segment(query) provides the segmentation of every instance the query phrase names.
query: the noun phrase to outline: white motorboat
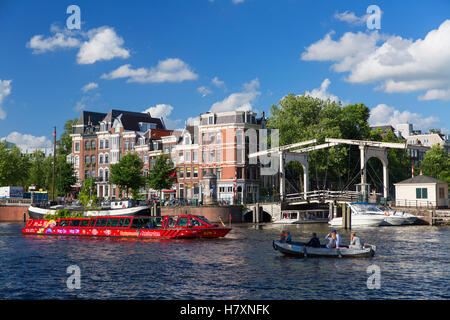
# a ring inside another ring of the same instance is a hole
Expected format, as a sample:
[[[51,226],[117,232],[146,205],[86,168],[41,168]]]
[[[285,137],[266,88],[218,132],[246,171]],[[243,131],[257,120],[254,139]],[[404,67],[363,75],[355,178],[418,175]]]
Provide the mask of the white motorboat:
[[[361,258],[371,257],[375,255],[376,250],[376,246],[367,244],[361,249],[351,248],[327,248],[323,246],[315,248],[316,247],[308,247],[304,245],[307,243],[299,242],[293,242],[289,243],[281,242],[277,240],[273,240],[273,246],[274,250],[277,250],[286,255],[296,256],[301,257],[331,257],[340,258],[344,257]]]
[[[387,221],[391,220],[391,221],[397,218],[402,218],[399,220],[403,223],[400,224],[407,225],[413,224],[417,221],[418,217],[409,213],[402,211],[396,211],[389,207],[385,207],[384,210],[384,214],[387,215]],[[380,209],[383,210],[383,209],[384,208]]]
[[[133,201],[126,200],[122,201],[112,201],[109,209],[94,210],[90,210],[84,211],[81,209],[74,210],[75,207],[54,206],[49,208],[43,208],[31,205],[28,207],[28,211],[30,218],[35,219],[43,219],[47,215],[56,215],[58,210],[64,209],[68,209],[71,211],[78,211],[83,212],[83,215],[87,217],[104,216],[122,216],[145,215],[150,215],[150,210],[148,206],[140,205],[134,205]]]
[[[308,210],[286,211],[282,213],[282,219],[272,222],[275,224],[295,224],[318,223],[323,223],[327,222],[328,210],[318,209],[312,209]]]
[[[379,216],[380,215],[358,214],[353,214],[353,212],[352,211],[351,222],[352,227],[357,226],[379,226],[385,223],[385,217]],[[335,218],[334,218],[328,222],[331,226],[337,227],[341,227],[343,224],[342,220],[344,219],[341,217],[337,217]]]

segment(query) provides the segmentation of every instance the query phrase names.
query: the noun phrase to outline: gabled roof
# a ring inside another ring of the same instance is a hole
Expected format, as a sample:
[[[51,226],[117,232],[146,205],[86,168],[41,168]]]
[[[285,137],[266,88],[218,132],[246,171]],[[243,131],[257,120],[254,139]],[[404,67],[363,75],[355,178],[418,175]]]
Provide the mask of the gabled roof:
[[[113,123],[113,122],[118,116],[122,114],[121,118],[121,122],[125,130],[134,131],[140,131],[139,122],[148,123],[153,123],[157,125],[157,129],[166,129],[160,118],[152,118],[150,114],[146,113],[125,111],[119,110],[111,110],[105,118],[105,121]]]
[[[447,183],[447,182],[436,179],[432,177],[423,175],[418,175],[420,176],[415,176],[413,177],[397,183],[394,185],[403,184],[436,184]]]

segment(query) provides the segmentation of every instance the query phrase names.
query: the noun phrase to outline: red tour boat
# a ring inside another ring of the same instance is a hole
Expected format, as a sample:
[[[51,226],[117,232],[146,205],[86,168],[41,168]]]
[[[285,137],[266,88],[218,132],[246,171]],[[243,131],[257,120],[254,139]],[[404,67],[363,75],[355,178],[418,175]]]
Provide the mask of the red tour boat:
[[[220,227],[209,222],[204,216],[186,215],[175,216],[151,217],[130,216],[114,217],[109,216],[86,218],[65,218],[48,220],[40,219],[29,219],[21,232],[25,234],[40,235],[100,236],[103,237],[125,237],[148,238],[214,238],[223,237],[232,229],[228,227]]]

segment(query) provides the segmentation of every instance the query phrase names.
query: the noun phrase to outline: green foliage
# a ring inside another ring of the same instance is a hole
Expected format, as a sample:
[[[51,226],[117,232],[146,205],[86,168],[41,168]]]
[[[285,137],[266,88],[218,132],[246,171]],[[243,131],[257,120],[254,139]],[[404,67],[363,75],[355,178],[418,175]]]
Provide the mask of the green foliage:
[[[165,155],[161,155],[155,159],[155,164],[152,168],[149,175],[147,177],[147,183],[150,188],[154,190],[159,190],[161,195],[163,189],[171,188],[176,181],[176,177],[174,165],[170,158]]]
[[[64,130],[60,137],[60,138],[57,142],[57,152],[61,154],[67,155],[71,153],[72,151],[72,139],[70,135],[72,132],[72,126],[76,125],[78,121],[78,118],[76,118],[72,120],[67,120],[65,124],[64,125]]]
[[[83,218],[84,216],[82,212],[74,212],[70,211],[67,209],[61,209],[56,211],[56,214],[52,215],[53,214],[48,214],[44,216],[44,219],[52,219],[71,218]]]
[[[420,167],[423,171],[423,174],[435,177],[437,179],[450,183],[450,160],[449,155],[445,148],[441,146],[436,145],[426,152]]]
[[[363,104],[348,105],[344,107],[339,103],[328,100],[323,100],[304,95],[298,96],[291,93],[283,98],[277,105],[273,105],[271,109],[271,116],[268,121],[268,127],[279,129],[280,139],[280,146],[313,139],[317,139],[319,144],[325,142],[325,138],[366,139],[371,129],[367,122],[370,115],[370,109]],[[355,173],[353,169],[357,166],[359,159],[359,150],[345,145],[339,145],[330,148],[309,152],[309,174],[317,184],[331,181],[338,182],[339,186],[343,186],[345,182],[352,179]],[[296,171],[300,172],[298,167]]]
[[[125,190],[128,194],[128,189],[137,190],[145,185],[145,180],[142,171],[143,167],[143,163],[137,154],[133,153],[128,153],[123,156],[118,163],[111,165],[110,171],[111,175],[110,180],[112,184],[118,185],[121,190]]]
[[[94,210],[98,208],[95,206],[95,202],[98,200],[96,190],[95,178],[87,178],[89,179],[85,179],[79,195],[78,198],[82,204],[85,209],[92,209]]]
[[[30,166],[30,159],[28,155],[22,155],[20,149],[16,146],[11,146],[8,150],[6,141],[2,141],[0,144],[0,186],[24,186],[28,179]]]

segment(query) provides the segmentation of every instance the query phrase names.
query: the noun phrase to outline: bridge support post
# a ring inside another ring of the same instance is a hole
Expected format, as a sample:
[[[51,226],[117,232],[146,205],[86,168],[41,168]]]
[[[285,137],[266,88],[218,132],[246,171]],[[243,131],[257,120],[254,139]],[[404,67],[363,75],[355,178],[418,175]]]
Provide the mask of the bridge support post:
[[[329,220],[332,220],[334,217],[334,204],[330,202],[329,205]]]

